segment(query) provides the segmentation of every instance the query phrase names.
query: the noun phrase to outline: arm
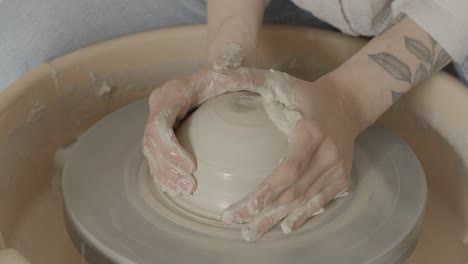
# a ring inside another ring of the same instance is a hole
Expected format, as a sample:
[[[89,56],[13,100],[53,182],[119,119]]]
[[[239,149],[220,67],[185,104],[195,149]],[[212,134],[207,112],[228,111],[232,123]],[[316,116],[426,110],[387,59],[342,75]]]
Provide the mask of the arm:
[[[258,34],[261,25],[266,4],[266,0],[240,0],[236,1],[226,0],[208,0],[208,48],[207,61],[210,65],[214,58],[226,44],[233,42],[239,43],[242,47],[246,57],[244,62],[246,66],[255,66],[256,58],[256,53]]]
[[[366,128],[371,124],[405,93],[434,72],[439,71],[451,61],[450,56],[437,43],[432,37],[408,17],[402,16],[401,20],[381,35],[374,38],[363,48],[347,61],[329,75],[337,87],[341,87],[359,107],[358,111],[361,115],[362,128]]]

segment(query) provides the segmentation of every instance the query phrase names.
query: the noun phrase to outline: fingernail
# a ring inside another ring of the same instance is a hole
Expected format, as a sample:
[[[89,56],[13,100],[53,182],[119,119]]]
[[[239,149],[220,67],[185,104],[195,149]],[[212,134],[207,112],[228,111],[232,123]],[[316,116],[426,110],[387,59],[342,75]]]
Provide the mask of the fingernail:
[[[168,187],[165,185],[159,185],[160,187],[161,192],[166,193],[168,191]]]
[[[222,215],[222,222],[225,224],[234,224],[234,220],[233,222],[234,217],[233,212],[225,210]]]
[[[243,239],[248,242],[253,242],[259,238],[260,236],[254,229],[253,231],[250,227],[246,227],[242,229],[241,232]]]
[[[290,234],[292,232],[292,228],[289,223],[290,222],[283,221],[281,224],[281,228],[284,234]]]
[[[295,214],[290,214],[286,219],[285,218],[281,224],[281,228],[284,234],[288,234],[292,233],[293,230],[297,228],[298,223],[299,219],[299,215],[298,214],[294,215]],[[324,208],[321,208],[311,215],[313,216],[311,217],[324,213]],[[299,214],[301,215],[304,213],[302,212]],[[299,224],[301,225],[304,223],[302,222]],[[302,208],[297,208],[300,209]]]
[[[176,171],[180,173],[191,174],[192,172],[192,166],[190,162],[182,161],[183,162],[173,163]]]
[[[191,163],[189,162],[182,162],[180,167],[184,172],[189,173],[193,173],[193,170],[192,172],[193,167]]]
[[[316,212],[311,215],[313,216],[320,215],[320,214],[324,213],[325,209],[324,211],[324,208],[322,208],[316,211]]]
[[[225,210],[222,216],[222,222],[226,224],[231,224],[244,223],[243,219],[242,219],[237,211],[227,210]]]
[[[186,178],[181,178],[177,180],[177,186],[186,192],[192,194],[194,191],[195,183],[194,185],[193,181]]]
[[[223,223],[228,224],[238,224],[245,223],[250,220],[250,216],[248,216],[242,217],[240,212],[245,208],[248,210],[248,203],[247,205],[244,199],[243,201],[236,203],[232,204],[227,208],[225,209],[223,213],[222,218]]]
[[[248,212],[253,215],[257,214],[264,208],[260,208],[258,200],[254,198],[249,200],[247,206],[248,204]]]
[[[259,197],[263,195],[262,194],[270,188],[266,185],[262,186],[258,187],[256,191],[254,192],[258,194],[253,196],[248,199],[248,210],[251,215],[253,215],[257,214],[265,208],[269,202],[274,196],[274,192],[269,192],[263,197],[263,201],[261,203]]]
[[[161,191],[164,193],[166,193],[171,196],[177,196],[180,192],[180,188],[177,187],[173,182],[169,181],[165,184],[167,185],[161,185]]]
[[[345,192],[342,192],[335,196],[334,199],[338,199],[346,196],[350,193],[347,191],[343,191]]]

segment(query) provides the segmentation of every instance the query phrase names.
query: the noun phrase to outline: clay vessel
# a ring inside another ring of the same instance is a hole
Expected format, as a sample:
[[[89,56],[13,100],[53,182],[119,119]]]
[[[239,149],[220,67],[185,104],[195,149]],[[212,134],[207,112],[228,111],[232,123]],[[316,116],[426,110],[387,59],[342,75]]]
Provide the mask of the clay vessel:
[[[250,92],[237,92],[219,96],[208,101],[200,107],[182,123],[176,132],[179,141],[196,158],[197,168],[194,174],[197,180],[198,186],[193,196],[180,198],[193,210],[208,217],[215,218],[219,217],[224,209],[231,204],[244,198],[256,188],[274,169],[286,151],[287,145],[287,138],[269,118],[265,110],[261,96]]]

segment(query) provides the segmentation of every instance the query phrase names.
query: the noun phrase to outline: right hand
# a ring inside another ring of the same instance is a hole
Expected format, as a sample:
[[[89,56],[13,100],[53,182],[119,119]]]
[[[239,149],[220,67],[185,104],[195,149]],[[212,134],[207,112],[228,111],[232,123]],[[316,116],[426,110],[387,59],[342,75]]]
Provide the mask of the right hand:
[[[153,178],[162,191],[172,194],[191,194],[196,190],[197,184],[196,180],[192,174],[196,168],[194,157],[179,144],[173,130],[189,111],[211,98],[224,93],[250,89],[238,83],[245,83],[245,76],[240,72],[235,70],[241,66],[244,55],[241,45],[235,43],[229,43],[215,58],[213,64],[184,79],[168,81],[161,87],[152,92],[149,99],[150,114],[148,119],[142,144],[144,154],[147,159]]]

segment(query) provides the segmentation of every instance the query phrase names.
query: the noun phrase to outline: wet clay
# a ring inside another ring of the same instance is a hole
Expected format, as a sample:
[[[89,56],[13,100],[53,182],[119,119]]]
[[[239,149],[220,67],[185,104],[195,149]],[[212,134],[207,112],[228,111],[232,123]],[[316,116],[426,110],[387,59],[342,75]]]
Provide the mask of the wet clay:
[[[176,132],[177,137],[182,145],[194,156],[197,164],[197,169],[194,175],[197,180],[197,189],[192,196],[185,196],[180,198],[195,209],[203,211],[219,219],[224,209],[233,203],[238,202],[254,190],[273,170],[286,152],[288,142],[287,137],[270,119],[265,108],[265,101],[262,96],[248,92],[239,92],[219,96],[206,102],[185,121]]]

